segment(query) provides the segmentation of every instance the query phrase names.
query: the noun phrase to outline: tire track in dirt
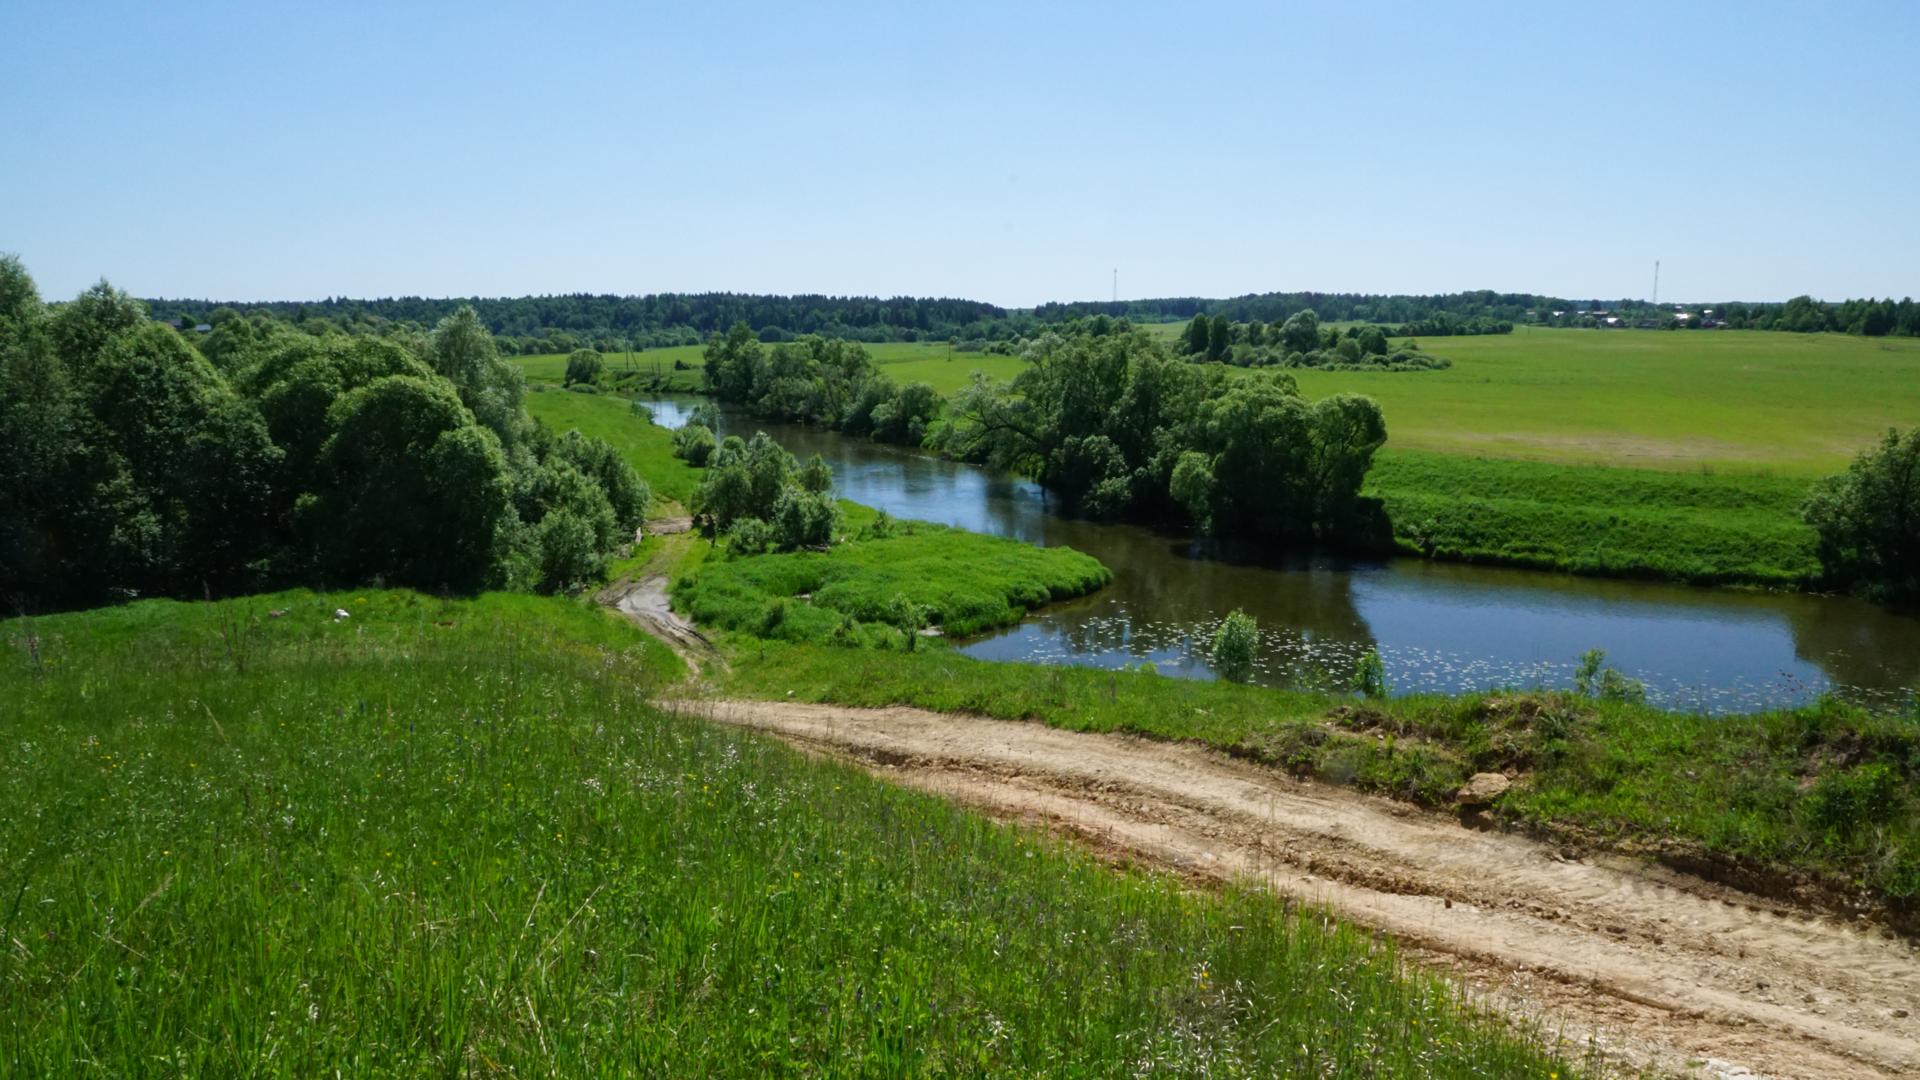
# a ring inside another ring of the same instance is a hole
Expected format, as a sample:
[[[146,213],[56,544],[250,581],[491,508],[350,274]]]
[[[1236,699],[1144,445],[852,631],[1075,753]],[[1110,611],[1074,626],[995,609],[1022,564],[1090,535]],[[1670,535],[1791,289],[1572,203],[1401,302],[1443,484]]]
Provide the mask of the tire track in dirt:
[[[945,795],[999,816],[1036,821],[1071,832],[1106,853],[1209,878],[1252,877],[1280,892],[1395,936],[1414,958],[1448,971],[1497,1007],[1592,1042],[1626,1063],[1700,1075],[1831,1078],[1920,1076],[1920,951],[1880,930],[1812,915],[1681,874],[1620,859],[1570,859],[1523,837],[1468,828],[1449,817],[1262,769],[1198,747],[903,708],[861,709],[790,702],[680,702],[680,708],[728,724],[767,731],[805,749],[861,763],[896,782]]]

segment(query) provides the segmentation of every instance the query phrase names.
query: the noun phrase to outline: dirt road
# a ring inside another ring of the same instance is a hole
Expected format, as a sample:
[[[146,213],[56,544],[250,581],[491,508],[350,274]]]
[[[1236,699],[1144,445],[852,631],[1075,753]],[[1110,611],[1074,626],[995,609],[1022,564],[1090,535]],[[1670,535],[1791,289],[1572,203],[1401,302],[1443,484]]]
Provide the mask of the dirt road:
[[[692,674],[697,677],[707,664],[724,665],[712,643],[688,620],[672,611],[668,594],[668,582],[665,574],[653,574],[634,580],[621,582],[602,592],[597,598],[600,602],[611,605],[631,619],[643,630],[664,642],[687,663]]]
[[[1920,1076],[1920,949],[1873,929],[1806,915],[1686,876],[1620,861],[1567,859],[1540,844],[1334,787],[1302,782],[1200,748],[908,709],[863,710],[786,702],[701,702],[682,705],[719,721],[768,731],[805,749],[861,762],[897,782],[946,795],[994,814],[1063,828],[1110,854],[1213,877],[1248,876],[1398,938],[1411,955],[1459,976],[1486,1000],[1595,1042],[1617,1058],[1693,1075],[1828,1078]]]

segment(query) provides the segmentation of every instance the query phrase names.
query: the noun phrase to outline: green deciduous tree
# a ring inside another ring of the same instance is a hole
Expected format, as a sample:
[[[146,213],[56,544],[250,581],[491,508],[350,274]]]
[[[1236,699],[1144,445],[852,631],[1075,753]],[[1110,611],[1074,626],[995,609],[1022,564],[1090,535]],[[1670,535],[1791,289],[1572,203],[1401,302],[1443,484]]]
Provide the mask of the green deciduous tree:
[[[1819,556],[1829,580],[1838,586],[1856,588],[1881,599],[1906,604],[1920,603],[1920,428],[1905,432],[1889,430],[1878,445],[1859,454],[1846,472],[1817,483],[1803,508],[1803,518],[1817,530]]]
[[[522,408],[524,380],[517,366],[499,356],[491,335],[471,306],[463,306],[439,322],[429,339],[429,359],[435,371],[452,383],[461,400],[480,423],[494,433],[504,448],[514,448],[524,439],[531,425]]]
[[[1306,352],[1319,348],[1321,344],[1319,319],[1312,309],[1307,309],[1287,317],[1280,330],[1280,347],[1285,353]]]
[[[600,353],[591,349],[577,349],[568,356],[562,385],[569,386],[576,384],[593,384],[597,382],[604,368],[604,360]]]
[[[1205,355],[1207,360],[1217,362],[1224,360],[1229,353],[1233,342],[1233,327],[1231,321],[1223,315],[1216,315],[1210,320]]]
[[[1212,325],[1210,318],[1205,313],[1195,315],[1186,328],[1182,336],[1186,354],[1191,355],[1202,355],[1206,353]]]
[[[321,452],[319,490],[300,504],[299,517],[324,572],[335,580],[360,581],[375,578],[424,587],[479,588],[491,579],[513,509],[506,459],[495,434],[483,429],[447,384],[408,376],[390,376],[349,393],[334,405],[334,432]]]

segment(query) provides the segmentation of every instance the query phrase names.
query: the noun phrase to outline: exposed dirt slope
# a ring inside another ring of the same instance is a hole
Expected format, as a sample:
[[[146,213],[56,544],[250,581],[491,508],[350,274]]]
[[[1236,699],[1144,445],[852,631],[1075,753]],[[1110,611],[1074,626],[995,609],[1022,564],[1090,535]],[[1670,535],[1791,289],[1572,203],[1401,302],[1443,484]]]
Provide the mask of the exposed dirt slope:
[[[1197,747],[900,708],[868,710],[787,702],[701,702],[682,706],[727,723],[767,730],[801,747],[862,762],[898,782],[940,793],[999,815],[1039,821],[1071,831],[1109,853],[1205,876],[1254,876],[1287,895],[1331,908],[1349,920],[1391,933],[1415,956],[1454,972],[1496,1005],[1546,1022],[1635,1064],[1702,1075],[1824,1078],[1920,1076],[1920,951],[1880,931],[1815,917],[1678,874],[1626,862],[1570,859],[1523,837],[1469,829],[1451,818],[1264,770]]]

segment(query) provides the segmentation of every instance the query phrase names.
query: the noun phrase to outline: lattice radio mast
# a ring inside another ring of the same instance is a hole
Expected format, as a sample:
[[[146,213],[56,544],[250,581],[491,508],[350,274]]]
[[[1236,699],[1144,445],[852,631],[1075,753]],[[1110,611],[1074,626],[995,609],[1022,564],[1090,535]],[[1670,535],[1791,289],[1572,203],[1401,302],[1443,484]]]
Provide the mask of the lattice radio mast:
[[[1658,306],[1658,293],[1660,266],[1660,261],[1656,260],[1654,266],[1654,272],[1652,302],[1654,306]]]

